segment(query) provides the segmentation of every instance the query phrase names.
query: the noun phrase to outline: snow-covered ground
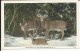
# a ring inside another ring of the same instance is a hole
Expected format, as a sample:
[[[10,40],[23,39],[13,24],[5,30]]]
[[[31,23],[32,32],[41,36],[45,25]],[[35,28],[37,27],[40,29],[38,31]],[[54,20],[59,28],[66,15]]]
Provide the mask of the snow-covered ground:
[[[31,46],[33,45],[31,39],[32,38],[27,38],[25,41],[23,37],[15,37],[8,35],[5,34],[4,42],[4,46],[7,47],[24,47],[32,45]],[[47,41],[49,47],[50,46],[76,46],[76,36],[71,36],[73,37],[65,38],[65,40],[61,41],[60,39],[56,40],[51,40]]]

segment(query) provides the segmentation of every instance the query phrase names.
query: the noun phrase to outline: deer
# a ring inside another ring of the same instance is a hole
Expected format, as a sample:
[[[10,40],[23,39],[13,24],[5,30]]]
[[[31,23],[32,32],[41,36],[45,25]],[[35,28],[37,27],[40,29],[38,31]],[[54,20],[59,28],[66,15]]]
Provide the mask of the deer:
[[[21,30],[22,30],[24,35],[24,39],[27,39],[25,38],[29,36],[29,34],[30,32],[33,36],[36,32],[37,34],[37,29],[39,25],[39,22],[38,24],[36,19],[31,19],[33,20],[29,20],[19,24],[21,28]]]
[[[48,17],[49,17],[48,14],[48,10],[45,10],[37,9],[36,14],[39,19],[40,17],[41,27],[42,27],[47,31],[43,32],[45,33],[45,38],[48,39],[49,39],[49,32],[53,30],[58,30],[56,29],[60,30],[61,33],[60,33],[61,38],[59,39],[63,40],[64,38],[64,30],[66,30],[67,22],[66,22],[62,20],[49,20]],[[57,35],[55,36],[57,36],[60,34]],[[42,13],[41,14],[41,12],[42,12]],[[42,14],[43,13],[45,14]]]
[[[48,44],[46,39],[40,38],[34,39],[33,37],[32,42],[32,44],[36,45],[34,44],[39,45],[47,45]]]
[[[64,30],[66,30],[67,23],[65,21],[61,20],[49,20],[48,17],[48,12],[46,10],[45,13],[46,14],[42,15],[38,12],[40,12],[40,10],[36,12],[38,13],[36,15],[40,18],[41,24],[41,26],[47,31],[43,32],[45,33],[45,38],[48,39],[49,39],[49,32],[53,30],[58,30],[56,29],[60,30],[61,33],[59,33],[61,34],[56,36],[60,36],[62,37],[59,39],[63,40],[64,38]]]
[[[46,30],[45,32],[45,36],[47,40],[49,37],[49,32],[53,30],[59,30],[61,33],[61,40],[65,39],[64,38],[64,30],[66,30],[66,27],[67,23],[65,21],[61,20],[55,20],[53,21],[45,19],[47,20],[42,19],[44,20],[42,21],[41,22],[42,27]],[[59,36],[59,35],[58,34],[58,36]]]
[[[44,38],[35,38],[36,36],[36,34],[32,36],[30,33],[29,35],[31,38],[33,46],[34,45],[48,45],[47,40]]]
[[[27,39],[25,38],[29,36],[29,32],[32,36],[33,35],[36,33],[36,35],[40,34],[38,35],[42,34],[42,32],[46,31],[41,27],[41,23],[40,18],[36,16],[35,18],[22,22],[24,23],[19,23],[19,24],[24,35],[24,39]],[[43,36],[44,36],[44,35],[43,34]]]

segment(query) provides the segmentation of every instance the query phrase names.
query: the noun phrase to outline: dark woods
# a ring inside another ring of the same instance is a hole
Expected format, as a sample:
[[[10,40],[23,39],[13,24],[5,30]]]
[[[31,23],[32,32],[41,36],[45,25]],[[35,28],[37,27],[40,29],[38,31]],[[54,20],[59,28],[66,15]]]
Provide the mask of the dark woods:
[[[34,20],[39,21],[37,18],[37,14],[36,16],[38,10],[40,9],[41,11],[40,10],[39,14],[44,15],[46,14],[47,16],[48,14],[47,19],[51,21],[52,20],[63,20],[68,23],[66,28],[67,28],[65,32],[65,36],[76,35],[76,3],[43,3],[45,4],[41,3],[24,3],[26,4],[22,3],[8,3],[10,4],[6,3],[4,5],[4,19],[5,25],[4,23],[5,27],[5,34],[8,34],[19,37],[22,36],[23,36],[23,31],[22,33],[21,28],[19,24],[19,23],[23,23],[24,25],[24,22],[33,20],[36,19]],[[39,26],[39,23],[37,21],[38,24]]]

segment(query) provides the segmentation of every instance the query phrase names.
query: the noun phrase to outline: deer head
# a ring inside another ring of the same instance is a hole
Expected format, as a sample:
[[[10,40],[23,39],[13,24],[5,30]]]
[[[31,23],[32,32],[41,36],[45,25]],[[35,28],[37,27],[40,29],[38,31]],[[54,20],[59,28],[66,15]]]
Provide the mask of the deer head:
[[[48,11],[47,10],[43,10],[37,9],[36,13],[37,11],[36,15],[41,19],[39,20],[43,21],[43,19],[48,17]],[[43,13],[43,14],[42,15],[42,13]]]

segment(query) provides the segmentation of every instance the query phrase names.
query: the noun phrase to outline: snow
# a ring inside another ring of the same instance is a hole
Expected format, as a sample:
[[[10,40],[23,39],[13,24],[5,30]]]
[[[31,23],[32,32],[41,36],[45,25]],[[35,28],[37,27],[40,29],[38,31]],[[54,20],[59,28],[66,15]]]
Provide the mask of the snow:
[[[66,40],[61,41],[60,39],[58,40],[52,40],[48,41],[49,46],[50,45],[59,46],[75,46],[76,44],[76,36],[73,36],[69,38],[64,39]]]
[[[63,18],[63,15],[59,13],[57,14],[61,17],[59,18]]]
[[[37,29],[35,28],[31,29],[28,29],[28,31],[35,30]]]
[[[32,42],[30,37],[28,37],[25,41],[23,37],[15,37],[5,34],[4,42],[4,46],[7,47],[20,47],[33,46]],[[73,37],[65,38],[65,40],[59,40],[61,39],[55,40],[48,40],[47,42],[49,47],[50,46],[76,46],[76,36],[71,36]],[[38,37],[37,36],[37,38],[38,38]],[[39,38],[40,38],[40,37],[39,36]]]
[[[4,42],[5,43],[4,46],[12,47],[16,47],[20,46],[18,47],[22,46],[20,47],[28,45],[32,45],[31,42],[32,44],[31,39],[32,38],[28,38],[28,40],[24,40],[24,38],[22,37],[15,37],[7,35],[5,35]]]
[[[51,29],[48,31],[56,31],[60,32],[62,30],[60,29]]]

